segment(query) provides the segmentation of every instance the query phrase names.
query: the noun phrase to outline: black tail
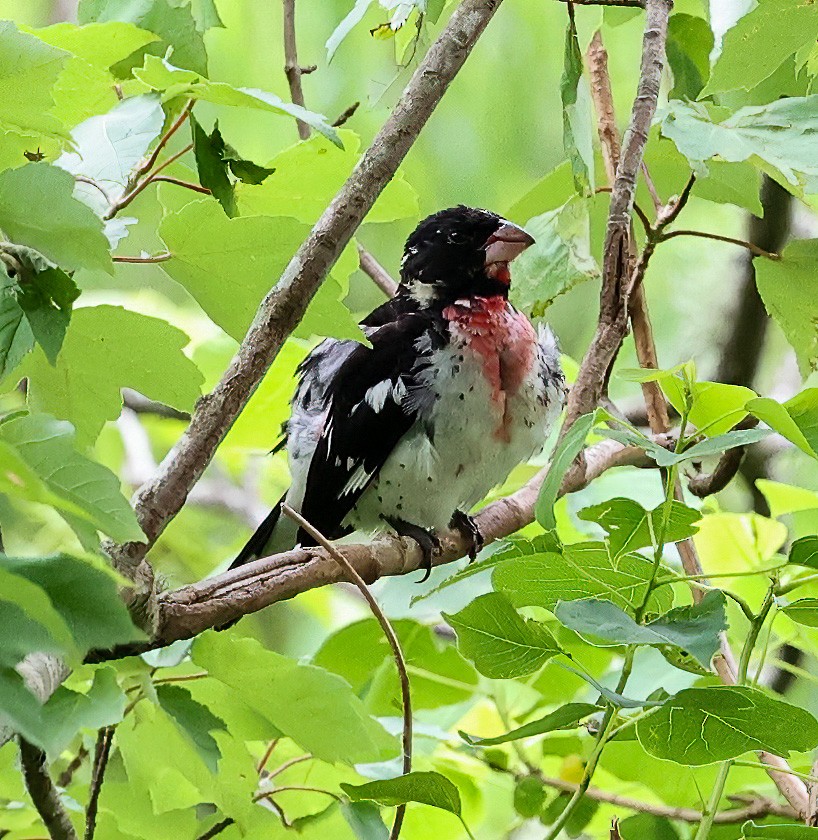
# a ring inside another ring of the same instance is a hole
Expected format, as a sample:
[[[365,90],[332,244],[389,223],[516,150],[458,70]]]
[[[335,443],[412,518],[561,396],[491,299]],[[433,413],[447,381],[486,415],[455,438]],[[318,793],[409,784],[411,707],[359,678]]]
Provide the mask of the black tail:
[[[281,506],[286,498],[286,493],[273,508],[242,549],[229,568],[233,569],[265,555],[265,548],[272,536],[273,532],[281,514]]]

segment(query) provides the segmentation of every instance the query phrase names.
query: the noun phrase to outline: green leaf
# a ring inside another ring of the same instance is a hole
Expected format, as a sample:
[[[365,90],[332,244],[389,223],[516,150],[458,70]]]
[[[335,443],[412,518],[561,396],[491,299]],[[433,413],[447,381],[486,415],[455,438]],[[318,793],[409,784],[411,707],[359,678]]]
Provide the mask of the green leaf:
[[[103,233],[102,222],[89,208],[73,196],[74,180],[71,175],[59,168],[42,163],[35,163],[0,173],[0,227],[13,242],[32,247],[53,262],[68,270],[84,267],[101,269],[110,273],[112,268],[107,241]],[[21,202],[20,197],[25,195],[25,202]]]
[[[348,177],[360,158],[361,139],[354,131],[340,128],[338,134],[344,149],[337,148],[324,137],[316,136],[282,151],[269,162],[268,166],[275,169],[275,175],[259,185],[239,184],[235,187],[242,214],[255,215],[290,216],[311,226],[319,218]],[[418,212],[418,198],[416,192],[406,180],[402,170],[398,170],[365,218],[366,223],[394,221],[407,218],[416,219]]]
[[[192,132],[194,152],[200,184],[210,189],[212,194],[219,202],[227,215],[232,218],[237,215],[237,209],[234,188],[228,174],[228,166],[224,159],[225,145],[217,124],[209,137],[192,114],[189,118]]]
[[[625,498],[614,498],[608,501],[581,510],[576,514],[582,520],[596,522],[608,532],[610,548],[617,554],[655,545],[656,540],[664,515],[664,505],[660,505],[650,512],[646,511],[638,502]],[[695,524],[701,517],[701,513],[673,499],[664,536],[664,543],[675,543],[694,535],[698,529]]]
[[[179,686],[164,684],[156,687],[156,693],[159,704],[174,721],[180,729],[191,741],[205,763],[214,775],[218,769],[218,763],[222,756],[219,746],[211,733],[215,730],[228,731],[225,722],[211,712],[208,708],[191,697],[190,692]]]
[[[74,435],[70,425],[43,414],[17,416],[0,425],[0,438],[41,480],[52,493],[70,504],[69,510],[78,512],[97,529],[119,542],[140,541],[145,538],[129,504],[121,492],[118,478],[105,467],[85,457],[74,449]]]
[[[804,488],[759,478],[756,482],[756,486],[766,500],[770,508],[772,517],[776,518],[791,513],[818,509],[818,493]]]
[[[541,779],[534,775],[526,775],[515,784],[514,797],[514,810],[525,819],[535,818],[541,811],[546,799],[545,787]]]
[[[131,23],[115,21],[110,21],[103,23],[87,23],[80,25],[65,22],[29,31],[42,41],[55,47],[69,52],[101,70],[106,70],[135,51],[159,39],[156,34],[137,27]]]
[[[625,610],[634,611],[644,598],[646,586],[652,572],[652,563],[638,554],[622,554],[616,557],[603,542],[587,542],[564,546],[561,553],[543,550],[539,541],[535,540],[527,545],[517,543],[504,552],[504,561],[495,568],[492,579],[494,587],[507,595],[515,606],[540,606],[552,611],[559,601],[584,598],[605,598]],[[662,586],[652,594],[650,602],[651,611],[659,612],[671,607],[673,597],[670,588]],[[660,579],[667,573],[663,568],[660,572]]]
[[[810,371],[818,369],[818,282],[814,269],[815,261],[818,257],[818,239],[793,240],[781,251],[781,259],[777,261],[763,259],[756,261],[756,283],[766,309],[781,328],[789,342],[795,350],[802,375],[807,376]]]
[[[34,338],[30,324],[26,318],[14,295],[5,290],[0,293],[0,378],[5,378],[19,365],[25,355],[34,348]]]
[[[197,27],[189,5],[178,4],[168,0],[86,0],[80,0],[78,11],[78,20],[81,25],[95,22],[120,21],[132,23],[159,36],[161,41],[151,46],[149,51],[164,55],[168,47],[172,48],[171,56],[174,64],[203,75],[207,74],[207,57],[202,33]]]
[[[682,840],[672,821],[666,818],[644,813],[640,813],[622,820],[619,824],[619,828],[621,840]]]
[[[696,99],[709,78],[710,72],[710,61],[709,57],[714,45],[714,37],[708,22],[700,17],[682,13],[672,14],[669,21],[666,48],[667,58],[673,77],[674,85],[668,96],[672,99]]]
[[[563,144],[572,166],[575,190],[582,195],[589,195],[594,189],[594,154],[593,145],[594,127],[588,83],[583,74],[583,61],[573,17],[571,17],[565,33],[564,62],[560,85],[563,119]]]
[[[818,569],[818,536],[806,536],[794,541],[791,547],[788,559],[788,563],[811,568]]]
[[[814,43],[818,35],[818,9],[811,3],[794,3],[789,0],[760,0],[759,4],[728,30],[724,37],[721,51],[703,95],[738,89],[749,90],[771,75],[784,61],[795,53],[805,44]]]
[[[396,740],[385,731],[381,725],[367,714],[362,703],[343,679],[320,668],[301,664],[264,648],[256,640],[235,638],[232,634],[209,631],[195,639],[191,659],[213,677],[231,688],[233,693],[306,751],[327,762],[343,762],[350,764],[379,761],[393,757],[398,751]]]
[[[367,619],[347,626],[328,637],[313,658],[314,663],[345,678],[374,714],[393,714],[399,695],[398,676],[391,651],[377,620]],[[407,619],[393,621],[412,680],[412,702],[414,709],[433,708],[465,702],[472,697],[478,681],[476,672],[451,644],[442,644],[431,627]],[[356,657],[349,657],[349,650],[356,650]]]
[[[515,304],[536,316],[541,315],[556,298],[582,282],[599,277],[599,266],[590,251],[590,228],[587,202],[581,198],[573,197],[561,207],[530,219],[525,226],[536,242],[514,261],[512,294]]]
[[[161,264],[164,271],[188,290],[213,321],[238,341],[242,339],[265,295],[275,285],[292,256],[308,233],[306,226],[288,217],[244,216],[233,219],[227,218],[216,200],[207,199],[186,204],[180,211],[166,215],[158,231],[174,258]],[[302,323],[302,330],[311,329],[338,337],[364,337],[350,313],[338,300],[341,295],[341,288],[331,278],[326,280],[312,302]]]
[[[662,134],[672,139],[681,153],[687,158],[698,172],[707,172],[705,162],[716,156],[729,163],[758,158],[779,173],[794,192],[818,192],[818,160],[812,152],[814,133],[818,124],[818,95],[803,97],[790,97],[778,99],[766,105],[743,107],[731,114],[727,109],[699,102],[695,103],[672,100],[659,116]]]
[[[342,802],[340,807],[344,817],[355,836],[359,840],[388,840],[389,831],[380,815],[380,809],[367,800],[363,800],[359,802]]]
[[[798,624],[811,627],[818,627],[818,599],[814,598],[803,598],[795,601],[781,608],[781,611]]]
[[[359,785],[341,783],[342,790],[352,801],[371,800],[385,806],[395,806],[413,802],[424,804],[450,812],[462,820],[460,795],[456,786],[448,779],[439,773],[427,771],[425,772],[414,772],[395,778],[375,781]]]
[[[54,103],[52,90],[66,61],[70,58],[69,53],[51,46],[31,35],[19,31],[12,21],[0,21],[0,100],[3,104],[0,126],[25,133],[52,134],[61,130],[61,124],[51,113]],[[27,209],[34,210],[35,206],[27,201]]]
[[[118,591],[121,579],[106,566],[104,561],[64,554],[42,557],[13,558],[0,555],[0,567],[5,571],[39,586],[45,593],[70,630],[81,655],[92,649],[99,648],[106,649],[145,637],[133,624]]]
[[[116,306],[100,305],[75,310],[56,366],[52,367],[41,353],[36,351],[24,360],[18,375],[29,377],[28,401],[33,410],[44,411],[71,421],[77,432],[78,444],[87,445],[96,439],[105,422],[119,417],[122,405],[121,388],[130,387],[150,398],[182,410],[190,410],[199,395],[203,378],[197,368],[181,351],[190,341],[182,331],[162,320],[133,312]]]
[[[771,697],[756,689],[739,686],[721,686],[716,687],[684,689],[664,702],[662,706],[639,720],[636,725],[639,742],[651,755],[685,765],[702,765],[735,758],[751,750],[765,750],[787,758],[791,750],[806,751],[818,745],[818,721],[807,711]]]
[[[600,707],[596,705],[587,703],[569,703],[539,719],[525,724],[502,735],[488,738],[482,738],[470,735],[460,731],[460,736],[470,745],[483,747],[501,744],[512,741],[544,734],[557,730],[575,729],[583,719],[599,711]]]
[[[751,820],[743,824],[741,828],[743,838],[762,838],[762,840],[818,840],[818,828],[808,826],[801,824],[780,824],[758,825]]]
[[[557,618],[566,626],[585,637],[589,635],[595,640],[617,645],[646,645],[658,647],[672,645],[690,654],[705,668],[709,667],[712,658],[719,648],[719,634],[726,628],[725,601],[724,595],[718,591],[709,591],[700,603],[672,610],[646,625],[637,624],[624,610],[609,601],[592,599],[560,601],[554,611]]]
[[[501,593],[490,593],[478,597],[458,613],[452,615],[443,613],[443,617],[457,633],[458,647],[462,654],[473,661],[478,671],[488,677],[506,679],[533,673],[549,659],[560,653],[561,649],[551,633],[545,626],[537,622],[525,619],[515,610],[509,600]]]
[[[732,204],[745,209],[759,218],[763,217],[763,208],[760,201],[761,172],[748,161],[731,163],[714,160],[707,162],[708,173],[705,178],[697,178],[691,194],[710,201],[723,204]]]
[[[535,516],[540,525],[547,531],[557,528],[554,507],[564,477],[576,457],[584,445],[586,437],[596,421],[596,413],[592,412],[577,419],[556,447],[551,457],[548,472],[539,493],[535,509]]]
[[[747,387],[714,382],[700,381],[691,383],[689,390],[693,398],[689,416],[690,421],[704,434],[711,437],[726,433],[747,416],[746,403],[757,395],[754,391]],[[685,385],[680,377],[662,378],[660,385],[674,407],[681,413],[685,402]]]
[[[300,106],[283,100],[274,94],[257,88],[238,88],[223,82],[212,82],[203,77],[203,73],[196,71],[200,77],[195,79],[189,71],[179,69],[179,61],[175,62],[176,66],[154,56],[146,56],[144,67],[133,70],[134,76],[153,89],[166,92],[166,98],[184,96],[218,105],[247,108],[300,119],[340,148],[342,144],[337,131],[327,121],[325,117]]]
[[[747,409],[774,430],[793,443],[806,454],[818,459],[818,389],[814,388],[802,392],[783,404],[768,398],[758,398],[748,402]]]
[[[94,182],[77,181],[73,194],[102,217],[107,211],[111,202],[120,198],[125,191],[133,170],[143,159],[152,141],[160,134],[164,120],[164,113],[158,96],[154,94],[143,94],[120,101],[105,114],[90,117],[72,130],[73,150],[64,152],[54,164],[75,176],[81,176]],[[106,223],[106,229],[113,246],[128,232],[122,219],[113,219]]]

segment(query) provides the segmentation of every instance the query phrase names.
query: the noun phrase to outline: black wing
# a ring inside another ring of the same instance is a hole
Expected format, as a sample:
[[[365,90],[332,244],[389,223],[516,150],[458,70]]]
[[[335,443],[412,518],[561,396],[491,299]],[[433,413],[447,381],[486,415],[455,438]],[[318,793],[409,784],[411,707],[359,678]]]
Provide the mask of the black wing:
[[[337,538],[345,533],[342,522],[374,478],[398,442],[416,420],[415,401],[404,398],[419,386],[415,377],[428,363],[428,353],[446,342],[445,322],[440,315],[412,308],[406,311],[391,301],[374,312],[363,323],[373,328],[368,335],[373,347],[357,345],[339,368],[327,390],[327,413],[324,427],[311,460],[301,512],[306,519],[329,538]],[[306,545],[314,544],[307,534],[299,531],[299,541]]]

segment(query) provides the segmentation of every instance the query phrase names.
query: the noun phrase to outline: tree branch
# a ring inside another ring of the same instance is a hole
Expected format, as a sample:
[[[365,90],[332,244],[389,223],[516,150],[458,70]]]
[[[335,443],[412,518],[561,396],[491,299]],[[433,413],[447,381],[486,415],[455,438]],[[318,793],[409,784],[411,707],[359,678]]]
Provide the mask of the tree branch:
[[[463,0],[421,63],[382,129],[320,219],[263,302],[231,365],[213,391],[199,401],[188,428],[160,466],[157,474],[134,495],[134,509],[149,542],[106,546],[114,565],[131,579],[143,578],[143,589],[150,589],[151,572],[139,563],[170,520],[179,512],[192,488],[212,458],[220,442],[252,394],[301,317],[326,274],[396,170],[499,6],[500,0]]]
[[[46,765],[46,756],[44,752],[21,737],[19,741],[20,754],[25,784],[31,798],[52,839],[53,840],[78,840],[76,832],[61,801],[55,785],[48,772]]]
[[[362,271],[370,277],[373,281],[384,293],[389,298],[393,297],[397,290],[398,285],[371,253],[369,253],[359,242],[358,247],[360,266]]]
[[[295,27],[295,0],[283,0],[283,25],[285,64],[284,69],[290,89],[292,103],[304,107],[304,99],[301,81],[302,70],[298,60]],[[310,127],[301,120],[297,120],[298,133],[301,140],[309,139],[310,134]]]
[[[98,809],[98,803],[112,745],[114,727],[108,726],[99,729],[95,749],[93,761],[93,767],[88,800],[86,808],[86,822],[84,840],[93,840],[95,834]]]
[[[666,233],[661,236],[660,241],[665,241],[672,238],[680,236],[686,236],[703,238],[737,245],[748,250],[752,256],[758,256],[767,258],[773,260],[780,260],[780,255],[776,253],[768,251],[756,245],[749,241],[704,231],[688,230],[685,229],[681,230],[676,230]]]

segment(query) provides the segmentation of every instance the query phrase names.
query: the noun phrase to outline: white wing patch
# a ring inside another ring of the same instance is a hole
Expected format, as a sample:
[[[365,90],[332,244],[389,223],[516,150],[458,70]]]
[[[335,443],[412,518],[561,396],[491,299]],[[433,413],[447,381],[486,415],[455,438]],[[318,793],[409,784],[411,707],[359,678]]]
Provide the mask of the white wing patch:
[[[406,393],[406,388],[401,378],[398,378],[394,385],[391,379],[386,379],[369,388],[364,395],[364,401],[377,413],[382,411],[387,400],[391,397],[394,402],[399,406]]]
[[[358,492],[366,486],[374,473],[366,470],[362,464],[352,474],[343,488],[341,495],[345,495]]]

